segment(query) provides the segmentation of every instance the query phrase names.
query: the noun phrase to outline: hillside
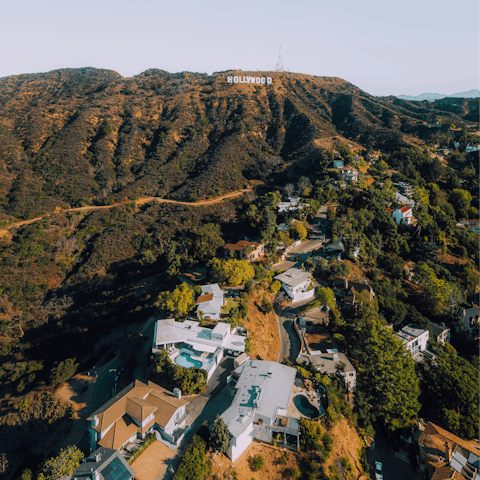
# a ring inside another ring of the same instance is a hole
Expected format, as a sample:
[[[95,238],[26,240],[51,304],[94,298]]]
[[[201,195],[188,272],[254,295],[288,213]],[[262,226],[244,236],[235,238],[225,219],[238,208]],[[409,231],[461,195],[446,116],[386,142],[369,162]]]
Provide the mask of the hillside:
[[[269,180],[282,173],[295,177],[318,168],[318,154],[325,140],[330,143],[354,141],[362,145],[390,150],[401,145],[419,143],[413,136],[420,135],[431,108],[397,100],[375,98],[342,79],[330,77],[315,77],[292,73],[231,71],[210,75],[184,72],[175,74],[153,69],[131,78],[124,78],[114,71],[82,68],[0,78],[0,222],[28,218],[66,206],[76,207],[88,204],[107,205],[128,197],[157,196],[190,201],[211,197],[242,188],[254,180]],[[228,84],[227,75],[272,76],[271,85]]]
[[[439,100],[445,98],[476,98],[480,97],[480,91],[477,89],[471,89],[471,90],[463,92],[456,93],[449,95],[440,94],[436,93],[424,93],[416,96],[402,95],[397,96],[397,98],[405,100],[414,101],[421,101],[425,100],[432,101]]]

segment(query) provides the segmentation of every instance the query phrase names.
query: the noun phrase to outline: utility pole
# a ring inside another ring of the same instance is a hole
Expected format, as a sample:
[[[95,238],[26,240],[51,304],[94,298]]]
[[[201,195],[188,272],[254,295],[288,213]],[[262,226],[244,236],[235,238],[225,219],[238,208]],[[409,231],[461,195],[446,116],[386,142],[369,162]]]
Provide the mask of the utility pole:
[[[284,72],[283,59],[281,49],[281,37],[280,35],[279,46],[279,55],[277,64],[275,66],[275,71],[278,72]]]

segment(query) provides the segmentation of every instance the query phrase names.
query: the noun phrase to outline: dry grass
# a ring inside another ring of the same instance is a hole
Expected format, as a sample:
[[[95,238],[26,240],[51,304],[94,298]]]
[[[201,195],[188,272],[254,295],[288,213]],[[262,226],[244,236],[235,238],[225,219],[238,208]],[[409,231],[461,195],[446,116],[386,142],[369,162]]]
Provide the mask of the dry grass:
[[[252,349],[250,355],[254,358],[259,358],[263,360],[267,360],[278,361],[281,345],[279,336],[278,321],[278,316],[273,312],[266,314],[259,310],[257,304],[261,305],[265,290],[263,289],[258,290],[254,289],[248,300],[248,314],[250,322],[246,321],[242,324],[248,330],[248,334],[252,342]],[[273,294],[266,293],[268,300],[273,302]]]
[[[136,480],[155,480],[162,474],[166,467],[166,461],[173,457],[175,452],[159,441],[154,441],[131,465],[136,474],[135,476]]]

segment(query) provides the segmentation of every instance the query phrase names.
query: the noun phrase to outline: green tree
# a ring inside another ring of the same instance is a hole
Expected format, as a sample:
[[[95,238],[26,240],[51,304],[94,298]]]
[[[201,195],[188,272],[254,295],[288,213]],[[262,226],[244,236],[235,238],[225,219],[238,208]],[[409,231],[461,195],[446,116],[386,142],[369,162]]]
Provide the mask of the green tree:
[[[222,283],[226,283],[231,286],[244,285],[255,278],[255,271],[252,265],[248,261],[233,259],[227,260],[213,259],[210,263],[210,274],[215,281]]]
[[[253,470],[255,471],[259,471],[263,469],[265,465],[265,461],[264,457],[260,454],[257,454],[253,457],[252,462]]]
[[[386,326],[385,322],[379,315],[375,302],[364,300],[363,308],[354,332],[349,340],[352,347],[351,353],[359,367],[357,373],[357,390],[361,393],[357,403],[360,414],[365,418],[384,421],[388,429],[394,430],[412,425],[420,409],[418,398],[420,393],[419,382],[412,357],[406,354],[404,346],[391,329]]]
[[[33,475],[31,470],[27,468],[23,470],[21,475],[18,480],[32,480]]]
[[[278,292],[280,290],[281,286],[281,282],[277,281],[279,280],[274,280],[276,281],[273,281],[270,287],[270,291],[273,293]]]
[[[228,450],[231,437],[230,433],[227,426],[224,421],[221,417],[217,415],[217,417],[213,425],[210,433],[209,442],[212,449],[218,452],[226,454]]]
[[[300,241],[304,241],[307,237],[307,230],[302,222],[296,222],[291,225],[290,229],[290,233],[292,233],[297,236],[297,237]]]
[[[468,213],[468,209],[470,206],[472,199],[472,195],[467,191],[462,189],[454,188],[448,199],[455,209],[457,213],[458,217],[467,217]]]
[[[70,378],[75,375],[76,370],[79,364],[75,362],[76,358],[70,358],[63,361],[61,361],[57,366],[52,368],[51,372],[50,381],[52,385],[57,385],[64,382]]]
[[[155,305],[165,310],[175,317],[184,317],[192,310],[195,305],[195,290],[186,283],[183,283],[170,292],[163,292],[159,295]]]
[[[333,290],[329,288],[327,288],[321,287],[317,289],[316,296],[321,305],[327,306],[331,309],[335,309],[336,307],[335,296]]]
[[[194,435],[186,453],[182,458],[180,464],[174,477],[174,480],[201,480],[206,472],[206,465],[205,461],[206,449],[206,444],[199,436]]]
[[[61,450],[58,456],[45,461],[40,468],[40,472],[38,476],[38,480],[55,480],[66,475],[72,475],[75,470],[79,467],[81,460],[84,456],[83,452],[74,445]]]
[[[220,225],[212,223],[207,223],[201,227],[197,234],[194,244],[194,248],[195,256],[200,260],[206,260],[215,256],[216,252],[219,248],[223,247],[225,243],[221,234]]]

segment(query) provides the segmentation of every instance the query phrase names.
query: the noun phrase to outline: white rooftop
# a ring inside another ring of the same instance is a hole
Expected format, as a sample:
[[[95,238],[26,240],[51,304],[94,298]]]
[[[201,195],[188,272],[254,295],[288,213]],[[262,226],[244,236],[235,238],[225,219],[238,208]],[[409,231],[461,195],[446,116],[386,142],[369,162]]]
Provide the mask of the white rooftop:
[[[275,280],[278,280],[284,284],[288,285],[292,287],[295,287],[311,279],[312,275],[310,272],[296,268],[291,268],[283,273],[274,277]]]
[[[272,361],[250,360],[237,368],[236,372],[240,372],[240,377],[236,385],[236,394],[231,405],[221,416],[234,436],[238,437],[251,422],[256,414],[274,420],[276,419],[278,409],[287,409],[296,375],[296,369]]]

